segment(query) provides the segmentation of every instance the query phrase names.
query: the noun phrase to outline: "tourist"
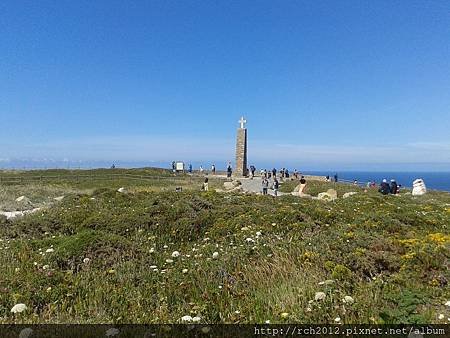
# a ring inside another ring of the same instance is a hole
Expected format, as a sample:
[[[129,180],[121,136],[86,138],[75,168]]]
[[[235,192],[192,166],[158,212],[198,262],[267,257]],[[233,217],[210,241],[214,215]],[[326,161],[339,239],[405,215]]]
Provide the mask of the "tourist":
[[[215,165],[214,163],[211,167],[211,171],[213,175],[215,175],[216,169]]]
[[[273,186],[274,195],[275,197],[278,196],[279,182],[276,177],[277,176],[274,176],[273,180],[273,184],[272,188]]]
[[[228,162],[227,169],[227,178],[230,179],[232,175],[232,169],[231,164],[232,163]]]
[[[203,189],[204,191],[208,191],[209,189],[209,181],[208,177],[205,177],[205,179],[203,185]]]
[[[202,166],[199,167],[199,172],[202,174],[204,170]]]
[[[299,193],[300,195],[304,193],[303,192],[306,186],[306,180],[304,176],[301,176],[299,189]]]
[[[272,171],[273,177],[276,177],[277,170],[275,169],[277,168],[273,168]]]
[[[175,172],[176,170],[176,163],[174,160],[172,163],[172,171]]]
[[[330,182],[330,177],[328,174],[326,177],[326,182]]]
[[[188,168],[188,172],[191,173],[192,173],[192,168],[193,170],[192,164],[189,164]]]
[[[390,188],[390,193],[396,195],[398,193],[398,189],[397,182],[396,183],[395,179],[391,179]]]
[[[263,195],[267,195],[268,191],[269,182],[267,178],[268,177],[264,177],[262,180],[262,191]]]
[[[251,179],[253,179],[255,174],[256,169],[255,166],[251,165],[250,167],[251,175]]]
[[[356,186],[358,185],[358,181],[356,179],[353,181],[353,185],[357,185]]]
[[[336,182],[338,182],[338,177],[337,172],[334,176],[334,182],[338,183]]]
[[[289,178],[289,170],[287,169],[285,169],[285,178]]]
[[[390,192],[390,188],[389,184],[388,184],[386,179],[383,179],[380,185],[379,192],[383,194],[384,195],[388,195]]]
[[[294,169],[294,171],[293,175],[295,179],[298,179],[298,174],[297,169]]]

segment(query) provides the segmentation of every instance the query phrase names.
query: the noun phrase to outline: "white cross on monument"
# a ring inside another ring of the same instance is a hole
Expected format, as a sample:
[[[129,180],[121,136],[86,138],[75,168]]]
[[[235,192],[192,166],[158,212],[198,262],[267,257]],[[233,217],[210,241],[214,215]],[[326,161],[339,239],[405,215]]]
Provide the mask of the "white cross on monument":
[[[241,117],[239,121],[237,122],[240,123],[240,128],[243,129],[244,129],[245,122],[246,123],[248,122],[243,118],[245,117]]]

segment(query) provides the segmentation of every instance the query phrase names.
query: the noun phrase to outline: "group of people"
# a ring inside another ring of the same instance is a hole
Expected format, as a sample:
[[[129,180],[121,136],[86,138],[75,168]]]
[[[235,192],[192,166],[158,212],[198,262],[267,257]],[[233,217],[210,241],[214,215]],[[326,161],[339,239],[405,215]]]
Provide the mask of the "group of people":
[[[400,186],[397,183],[395,179],[391,179],[390,183],[386,180],[388,179],[383,179],[381,183],[380,184],[378,191],[384,195],[393,194],[395,194],[394,195],[399,193]],[[372,186],[375,187],[375,185]]]

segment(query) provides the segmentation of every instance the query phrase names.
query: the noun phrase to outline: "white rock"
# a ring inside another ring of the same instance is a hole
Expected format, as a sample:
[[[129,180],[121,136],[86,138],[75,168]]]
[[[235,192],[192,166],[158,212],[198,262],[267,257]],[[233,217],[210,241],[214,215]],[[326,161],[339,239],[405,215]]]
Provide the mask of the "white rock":
[[[350,296],[345,296],[343,300],[344,303],[348,304],[352,304],[354,303],[354,299]]]
[[[20,313],[26,310],[27,308],[27,306],[25,304],[21,303],[14,305],[12,309],[11,310],[12,313]]]
[[[316,292],[314,299],[317,301],[325,299],[326,295],[324,292]]]
[[[332,189],[329,189],[325,192],[319,193],[317,197],[319,200],[334,201],[336,198],[337,200],[337,194],[336,190]]]
[[[413,186],[412,195],[415,196],[419,196],[423,195],[427,192],[425,184],[423,180],[424,179],[416,179],[415,181],[414,179]]]
[[[343,197],[343,198],[347,198],[352,196],[358,193],[356,192],[348,192],[344,194]]]

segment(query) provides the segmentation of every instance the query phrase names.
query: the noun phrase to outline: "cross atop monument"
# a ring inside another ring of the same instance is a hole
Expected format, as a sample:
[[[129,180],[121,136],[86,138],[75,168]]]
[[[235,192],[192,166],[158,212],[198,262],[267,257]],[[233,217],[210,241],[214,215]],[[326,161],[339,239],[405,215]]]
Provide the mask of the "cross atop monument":
[[[248,122],[244,119],[243,115],[238,122],[239,124],[240,122],[240,128],[243,129],[244,129],[245,125],[245,123],[246,123]]]

